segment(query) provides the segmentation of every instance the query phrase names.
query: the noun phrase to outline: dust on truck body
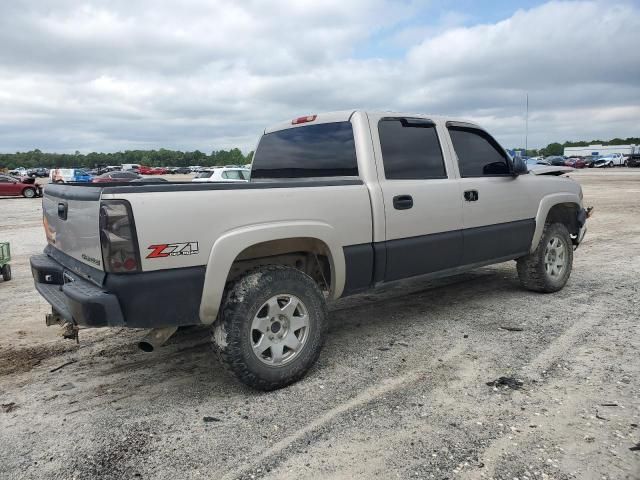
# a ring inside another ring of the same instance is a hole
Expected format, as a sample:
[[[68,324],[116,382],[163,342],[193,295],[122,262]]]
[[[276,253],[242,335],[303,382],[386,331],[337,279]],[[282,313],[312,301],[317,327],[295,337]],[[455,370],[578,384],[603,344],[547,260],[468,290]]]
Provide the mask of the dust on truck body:
[[[146,342],[147,350],[159,345],[181,325],[210,325],[215,351],[230,371],[247,385],[266,390],[284,386],[300,379],[317,359],[326,334],[328,301],[406,278],[448,275],[485,265],[516,259],[521,285],[534,291],[553,292],[563,287],[571,272],[573,253],[587,230],[580,185],[568,178],[530,173],[520,159],[512,160],[487,131],[472,123],[456,119],[401,113],[350,111],[300,117],[265,129],[255,153],[250,183],[176,183],[85,185],[48,185],[43,195],[44,223],[48,244],[43,254],[30,259],[36,287],[53,307],[47,324],[59,323],[74,331],[80,327],[125,327],[153,329]]]

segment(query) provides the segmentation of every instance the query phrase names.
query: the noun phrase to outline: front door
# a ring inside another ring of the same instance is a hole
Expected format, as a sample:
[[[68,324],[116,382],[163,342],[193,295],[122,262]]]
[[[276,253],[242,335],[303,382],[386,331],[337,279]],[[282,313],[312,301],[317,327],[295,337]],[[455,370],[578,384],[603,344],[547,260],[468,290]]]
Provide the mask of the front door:
[[[385,213],[386,229],[384,281],[391,281],[448,269],[460,265],[462,257],[462,203],[457,179],[450,177],[441,146],[440,134],[434,122],[423,118],[369,116],[377,158],[382,159],[378,164],[378,176],[383,194]]]
[[[518,177],[512,175],[511,160],[497,142],[486,131],[464,124],[456,124],[448,123],[448,129],[460,173],[461,198],[463,202],[464,251],[463,262],[466,265],[511,258],[528,253],[535,228],[535,220],[537,205],[528,195],[528,190]]]

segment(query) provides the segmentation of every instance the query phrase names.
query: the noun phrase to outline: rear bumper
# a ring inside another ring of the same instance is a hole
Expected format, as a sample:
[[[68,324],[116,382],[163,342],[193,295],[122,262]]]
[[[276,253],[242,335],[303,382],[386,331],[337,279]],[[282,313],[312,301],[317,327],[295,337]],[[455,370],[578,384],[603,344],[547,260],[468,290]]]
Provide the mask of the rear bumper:
[[[118,299],[115,295],[103,291],[100,287],[65,269],[62,265],[46,255],[37,255],[30,258],[32,274],[34,278],[36,290],[41,294],[58,314],[66,320],[75,324],[88,327],[124,326],[125,323]]]
[[[46,254],[31,257],[31,267],[36,289],[60,316],[74,324],[85,327],[110,327],[157,328],[200,324],[199,310],[204,280],[205,267],[197,267],[131,274],[107,274],[95,282],[90,281],[79,274],[65,267],[64,261],[60,261],[61,255],[57,254],[55,259]]]

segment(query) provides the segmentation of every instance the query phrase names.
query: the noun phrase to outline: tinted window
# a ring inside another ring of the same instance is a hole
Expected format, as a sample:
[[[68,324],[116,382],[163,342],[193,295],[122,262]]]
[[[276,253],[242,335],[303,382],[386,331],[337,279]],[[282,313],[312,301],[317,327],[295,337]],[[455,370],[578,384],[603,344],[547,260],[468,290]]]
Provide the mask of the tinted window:
[[[435,125],[430,121],[418,119],[394,118],[380,120],[378,127],[386,179],[423,179],[446,178],[446,175],[442,153],[436,132]]]
[[[350,122],[338,122],[293,128],[265,134],[260,141],[253,161],[252,178],[290,178],[311,177],[354,176],[358,175],[356,155],[352,127]]]
[[[484,176],[507,175],[511,173],[507,159],[496,141],[489,135],[485,132],[471,128],[457,127],[449,127],[449,131],[454,148],[458,158],[462,178],[463,177],[475,177]]]
[[[0,176],[0,182],[5,183],[11,183],[12,181],[13,180],[8,177],[4,176]]]

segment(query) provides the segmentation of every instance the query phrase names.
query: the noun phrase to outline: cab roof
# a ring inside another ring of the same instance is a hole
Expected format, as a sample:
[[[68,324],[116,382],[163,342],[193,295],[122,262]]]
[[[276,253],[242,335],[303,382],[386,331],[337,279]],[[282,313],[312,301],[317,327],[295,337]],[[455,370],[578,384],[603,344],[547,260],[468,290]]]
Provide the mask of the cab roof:
[[[403,117],[424,118],[436,121],[452,121],[472,125],[478,127],[476,124],[465,119],[443,116],[411,112],[382,111],[348,110],[328,112],[299,117],[295,118],[272,125],[264,130],[265,134],[287,129],[307,126],[311,124],[319,124],[349,121],[352,116],[356,112],[379,116]]]

